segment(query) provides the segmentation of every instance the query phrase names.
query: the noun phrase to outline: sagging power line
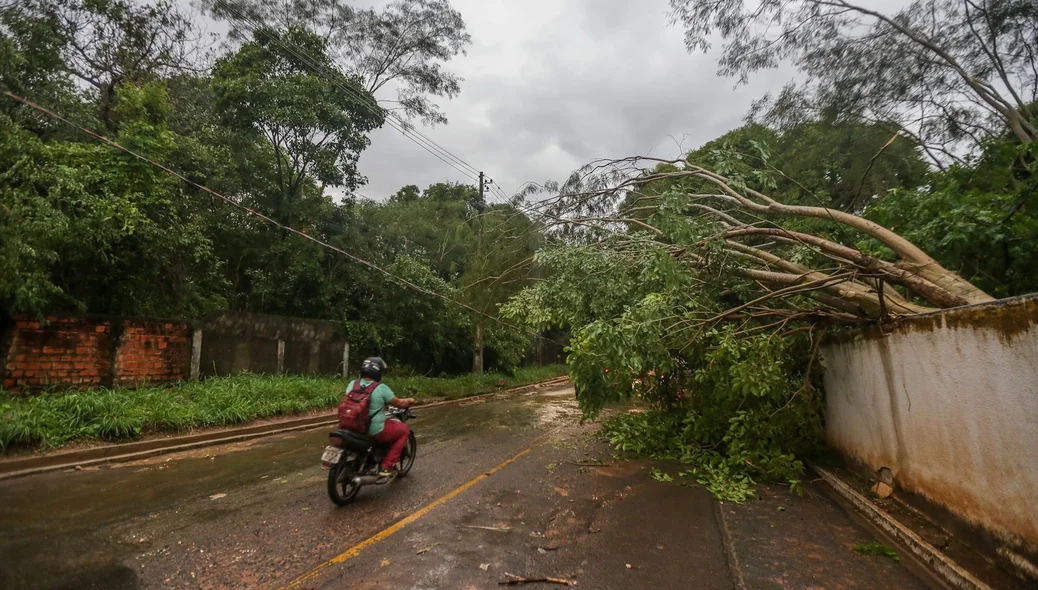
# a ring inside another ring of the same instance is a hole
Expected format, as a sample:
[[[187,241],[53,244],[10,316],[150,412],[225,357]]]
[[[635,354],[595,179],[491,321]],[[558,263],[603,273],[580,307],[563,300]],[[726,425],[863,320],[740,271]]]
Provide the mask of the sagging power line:
[[[444,300],[521,333],[548,341],[561,346],[561,344],[540,334],[481,311],[465,303],[419,285],[391,272],[372,262],[357,256],[302,231],[282,223],[260,212],[195,181],[148,157],[138,153],[89,128],[76,123],[64,116],[23,97],[4,89],[0,93],[20,103],[82,132],[113,148],[121,151],[164,172],[269,224],[299,236],[329,250],[345,256],[355,262],[383,274],[395,282],[415,291]]]
[[[318,75],[331,82],[347,95],[372,112],[383,116],[387,125],[394,129],[423,149],[467,178],[482,185],[483,171],[469,163],[416,129],[408,122],[404,120],[395,113],[378,104],[375,98],[343,82],[344,74],[336,69],[331,71],[300,47],[287,42],[266,30],[265,24],[247,15],[244,11],[225,0],[216,0],[218,4],[236,17],[240,22],[247,23],[246,28],[255,35],[262,35],[308,66]],[[499,187],[490,187],[491,191],[505,203],[509,201],[508,195]],[[288,24],[273,16],[278,25],[288,28]]]

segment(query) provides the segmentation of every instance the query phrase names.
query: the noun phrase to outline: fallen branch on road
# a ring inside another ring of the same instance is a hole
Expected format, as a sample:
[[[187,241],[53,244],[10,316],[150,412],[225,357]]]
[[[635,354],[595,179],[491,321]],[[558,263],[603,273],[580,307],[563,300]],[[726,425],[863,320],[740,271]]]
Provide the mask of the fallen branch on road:
[[[577,582],[572,580],[568,580],[560,578],[549,577],[531,578],[527,578],[508,573],[506,571],[505,576],[512,578],[511,580],[499,582],[499,585],[520,585],[530,583],[550,583],[568,586],[576,586]]]
[[[579,466],[592,467],[607,466],[611,464],[605,462],[599,461],[566,461],[566,463]]]

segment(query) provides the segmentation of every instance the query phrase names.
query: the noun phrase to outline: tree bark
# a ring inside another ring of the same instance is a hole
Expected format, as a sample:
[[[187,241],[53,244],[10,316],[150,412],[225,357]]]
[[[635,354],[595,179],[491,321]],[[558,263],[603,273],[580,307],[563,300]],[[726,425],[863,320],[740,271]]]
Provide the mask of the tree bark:
[[[778,228],[754,228],[737,229],[726,233],[726,237],[732,238],[747,235],[762,235],[788,237],[800,242],[818,247],[824,251],[845,259],[863,269],[883,275],[884,280],[910,288],[917,294],[935,305],[945,308],[967,305],[969,300],[946,290],[926,280],[920,276],[873,257],[864,254],[858,250],[812,235]]]
[[[760,192],[747,189],[747,193],[765,202],[761,203],[752,200],[732,188],[726,178],[691,164],[692,175],[714,183],[726,194],[727,198],[720,195],[715,196],[733,202],[742,208],[758,213],[817,218],[828,220],[845,225],[873,237],[892,249],[903,259],[903,264],[897,265],[923,278],[972,304],[994,301],[995,299],[956,274],[944,268],[935,260],[905,238],[867,219],[835,209],[820,207],[783,204]]]

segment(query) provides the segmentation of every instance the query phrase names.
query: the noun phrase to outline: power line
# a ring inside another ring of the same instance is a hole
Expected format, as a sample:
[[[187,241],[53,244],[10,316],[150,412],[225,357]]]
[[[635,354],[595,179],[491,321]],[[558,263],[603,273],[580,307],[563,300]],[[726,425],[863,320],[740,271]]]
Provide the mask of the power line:
[[[472,174],[460,168],[446,157],[461,162],[461,160],[431,140],[423,141],[413,136],[405,124],[393,122],[401,120],[395,114],[380,106],[370,98],[366,97],[356,89],[342,82],[339,78],[344,75],[336,70],[337,76],[331,76],[326,72],[327,68],[319,63],[315,59],[300,48],[268,33],[267,39],[274,42],[309,66],[319,75],[330,81],[363,106],[367,107],[371,112],[383,115],[387,125],[396,130],[431,154],[450,166],[467,178],[475,180]],[[261,23],[257,23],[232,7],[227,8],[241,19],[253,25],[249,30],[254,33],[263,34]]]
[[[483,173],[431,139],[412,128],[395,114],[379,105],[372,95],[360,92],[357,88],[343,83],[344,75],[335,68],[329,68],[320,63],[303,49],[265,30],[265,25],[246,15],[238,9],[224,2],[225,7],[242,21],[252,33],[264,36],[307,65],[316,73],[333,83],[345,93],[373,112],[385,115],[387,124],[418,145],[471,180],[476,181],[482,193],[484,188],[489,188],[492,194],[500,199],[500,204],[510,204],[511,199],[496,183],[484,185]],[[527,214],[531,211],[519,203],[512,204],[518,210],[516,214]],[[466,167],[478,175],[479,180],[458,167],[454,162]],[[289,24],[272,15],[277,24],[287,29]],[[482,217],[488,212],[481,212],[478,217]],[[329,70],[335,71],[333,75]]]
[[[394,113],[377,104],[373,96],[364,94],[357,89],[342,82],[343,73],[334,68],[336,76],[329,73],[329,69],[299,47],[267,32],[267,39],[274,42],[306,64],[318,74],[342,89],[345,93],[373,112],[383,114],[388,125],[469,179],[481,184],[480,180],[459,167],[455,162],[466,167],[481,178],[484,173],[413,128]],[[263,22],[258,22],[224,0],[216,0],[223,1],[224,6],[240,20],[249,23],[247,27],[253,34],[263,34]],[[493,194],[500,199],[499,204],[510,204],[512,199],[494,182],[494,186],[488,186]],[[288,28],[288,23],[283,21],[272,15],[278,25]],[[514,205],[518,208],[523,209],[518,205]]]
[[[108,145],[155,167],[174,177],[211,195],[267,223],[299,236],[332,251],[336,252],[358,263],[370,268],[411,289],[447,301],[500,324],[526,334],[545,339],[556,344],[561,344],[551,339],[532,331],[510,323],[476,309],[472,306],[418,285],[379,266],[374,263],[349,253],[344,250],[276,220],[207,187],[191,180],[181,174],[154,160],[138,153],[98,133],[38,104],[7,90],[2,90],[3,94],[25,105],[81,131]]]
[[[348,95],[373,112],[383,115],[387,124],[428,152],[453,168],[464,176],[472,180],[477,180],[473,175],[478,175],[481,171],[416,129],[393,112],[377,104],[373,96],[366,96],[351,86],[345,84],[339,79],[344,75],[336,69],[335,72],[338,76],[329,75],[328,68],[318,62],[301,48],[267,32],[267,39],[274,42],[309,66],[319,75],[332,82]],[[248,23],[247,28],[254,34],[263,34],[263,24],[251,18],[237,8],[223,0],[216,0],[242,22]],[[275,16],[271,16],[278,24],[287,27],[287,23],[283,22]],[[508,196],[502,195],[506,201]]]

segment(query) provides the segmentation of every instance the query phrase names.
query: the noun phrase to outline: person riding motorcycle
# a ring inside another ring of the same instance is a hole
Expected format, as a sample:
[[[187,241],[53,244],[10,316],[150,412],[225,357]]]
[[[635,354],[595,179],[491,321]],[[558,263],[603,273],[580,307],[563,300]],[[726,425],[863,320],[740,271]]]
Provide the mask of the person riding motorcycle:
[[[352,391],[356,385],[365,388],[376,382],[380,383],[372,392],[370,402],[370,424],[367,432],[375,441],[388,447],[379,472],[378,477],[394,477],[396,473],[396,465],[407,443],[411,428],[399,420],[387,420],[385,413],[386,407],[408,408],[415,402],[415,398],[397,398],[394,393],[386,384],[382,383],[383,374],[389,367],[380,357],[369,357],[362,362],[360,370],[360,379],[349,384],[347,391]]]

